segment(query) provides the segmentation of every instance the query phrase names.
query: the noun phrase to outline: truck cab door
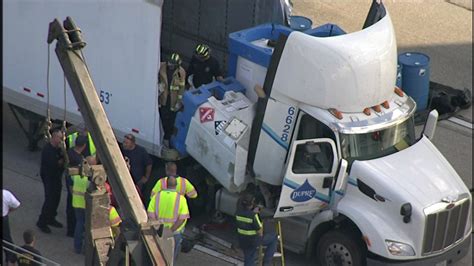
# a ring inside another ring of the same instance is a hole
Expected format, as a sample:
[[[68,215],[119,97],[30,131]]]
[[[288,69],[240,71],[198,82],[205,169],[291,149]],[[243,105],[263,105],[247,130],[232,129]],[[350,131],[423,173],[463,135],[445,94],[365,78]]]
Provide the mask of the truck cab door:
[[[336,146],[333,140],[328,138],[318,138],[316,139],[295,140],[292,145],[284,178],[278,206],[274,216],[275,218],[310,214],[327,207],[330,202],[331,190],[338,165]]]

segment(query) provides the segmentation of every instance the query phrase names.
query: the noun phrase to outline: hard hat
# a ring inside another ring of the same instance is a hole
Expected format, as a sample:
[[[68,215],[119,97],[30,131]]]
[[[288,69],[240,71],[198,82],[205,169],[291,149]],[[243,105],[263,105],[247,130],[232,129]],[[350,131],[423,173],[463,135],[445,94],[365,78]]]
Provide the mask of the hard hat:
[[[200,57],[205,59],[209,58],[210,54],[210,49],[208,45],[204,44],[198,44],[195,50],[196,55]]]
[[[180,65],[182,61],[180,55],[177,53],[172,53],[168,61],[169,63],[173,64]]]

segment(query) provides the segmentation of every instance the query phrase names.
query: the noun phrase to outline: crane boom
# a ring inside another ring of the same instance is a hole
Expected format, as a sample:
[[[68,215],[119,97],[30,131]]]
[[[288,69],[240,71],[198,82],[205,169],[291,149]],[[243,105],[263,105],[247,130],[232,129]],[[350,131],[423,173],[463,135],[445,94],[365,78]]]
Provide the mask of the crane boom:
[[[97,153],[105,169],[115,196],[120,208],[120,213],[128,233],[124,233],[126,240],[137,241],[144,245],[139,252],[130,252],[131,254],[140,253],[142,257],[134,258],[145,262],[149,262],[153,265],[172,265],[173,243],[172,238],[166,238],[169,232],[161,226],[148,221],[147,214],[128,169],[111,126],[98,96],[86,63],[82,54],[82,50],[86,44],[82,39],[80,31],[69,16],[62,25],[57,19],[50,23],[47,43],[51,44],[55,40],[57,40],[55,51],[71,90],[78,105],[86,126],[91,135],[97,149]],[[162,236],[157,235],[156,231],[163,232]],[[95,245],[99,242],[95,241],[91,244]]]

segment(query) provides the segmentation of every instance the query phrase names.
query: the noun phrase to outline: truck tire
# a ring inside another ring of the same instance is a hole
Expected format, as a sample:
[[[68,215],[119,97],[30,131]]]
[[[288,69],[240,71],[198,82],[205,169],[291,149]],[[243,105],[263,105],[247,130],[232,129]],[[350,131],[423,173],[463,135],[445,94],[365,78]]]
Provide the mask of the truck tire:
[[[340,230],[332,230],[323,235],[318,242],[316,250],[316,256],[317,264],[321,266],[360,266],[365,265],[366,251],[363,241],[359,239],[352,233]]]

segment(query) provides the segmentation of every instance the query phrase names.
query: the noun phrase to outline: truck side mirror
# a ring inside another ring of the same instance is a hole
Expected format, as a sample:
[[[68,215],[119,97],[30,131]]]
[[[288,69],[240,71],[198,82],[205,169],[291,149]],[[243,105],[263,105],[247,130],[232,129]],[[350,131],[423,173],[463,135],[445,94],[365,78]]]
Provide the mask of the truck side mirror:
[[[348,167],[348,163],[345,159],[341,159],[341,162],[338,171],[337,180],[334,189],[336,191],[345,192],[348,180],[348,176],[346,173]]]
[[[435,109],[430,112],[427,120],[424,127],[423,134],[431,140],[434,136],[437,123],[439,115],[437,110]]]
[[[330,204],[330,208],[332,211],[334,216],[338,216],[338,212],[337,207],[340,200],[344,197],[346,190],[349,177],[349,176],[346,172],[348,167],[348,163],[345,159],[341,159],[341,160],[337,174],[337,179],[334,188],[335,195]]]

